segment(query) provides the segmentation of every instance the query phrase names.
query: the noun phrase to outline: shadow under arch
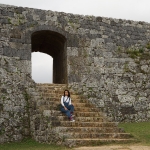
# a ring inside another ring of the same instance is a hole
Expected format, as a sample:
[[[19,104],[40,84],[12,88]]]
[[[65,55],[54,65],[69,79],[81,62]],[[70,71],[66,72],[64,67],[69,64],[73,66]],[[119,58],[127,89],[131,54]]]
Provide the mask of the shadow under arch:
[[[61,34],[53,31],[47,30],[42,30],[40,31],[36,31],[31,34],[31,38],[32,52],[42,52],[47,54],[53,57],[53,83],[62,84],[67,84],[67,62],[66,45],[66,41],[67,41],[65,37]]]

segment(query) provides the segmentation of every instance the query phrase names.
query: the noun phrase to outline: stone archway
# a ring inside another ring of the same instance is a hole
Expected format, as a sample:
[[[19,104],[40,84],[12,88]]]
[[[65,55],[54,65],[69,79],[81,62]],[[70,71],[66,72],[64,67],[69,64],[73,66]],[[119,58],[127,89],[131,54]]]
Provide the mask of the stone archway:
[[[33,52],[42,52],[48,54],[53,57],[53,83],[66,84],[68,80],[67,79],[67,63],[66,46],[66,38],[62,35],[56,32],[48,30],[43,30],[32,33],[31,37],[32,51]]]

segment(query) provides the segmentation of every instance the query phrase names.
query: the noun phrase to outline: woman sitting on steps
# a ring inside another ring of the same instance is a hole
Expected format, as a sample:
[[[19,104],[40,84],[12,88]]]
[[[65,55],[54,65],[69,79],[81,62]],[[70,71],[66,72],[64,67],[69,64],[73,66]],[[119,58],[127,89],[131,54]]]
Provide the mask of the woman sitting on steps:
[[[61,103],[62,107],[61,108],[61,112],[66,114],[71,122],[72,122],[76,121],[73,119],[73,115],[74,107],[71,103],[70,93],[67,89],[66,91],[65,89],[64,94],[61,98]]]

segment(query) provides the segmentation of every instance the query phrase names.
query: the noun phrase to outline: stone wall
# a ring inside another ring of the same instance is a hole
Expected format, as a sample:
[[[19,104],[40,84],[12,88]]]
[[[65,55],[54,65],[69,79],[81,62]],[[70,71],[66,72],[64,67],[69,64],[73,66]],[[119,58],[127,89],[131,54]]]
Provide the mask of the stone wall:
[[[68,75],[69,87],[76,89],[80,93],[84,95],[93,103],[103,111],[111,118],[116,121],[123,122],[146,121],[150,119],[150,77],[150,32],[150,25],[146,23],[142,22],[138,22],[97,17],[85,17],[82,22],[76,24],[77,16],[75,16],[74,21],[74,26],[78,25],[76,32],[81,36],[78,47],[68,47]]]
[[[15,141],[20,141],[24,139],[25,138],[27,138],[31,137],[37,141],[44,142],[48,140],[50,144],[51,142],[56,143],[62,143],[62,137],[58,136],[58,133],[51,127],[49,127],[49,124],[51,124],[51,118],[53,117],[48,118],[43,115],[43,111],[41,107],[46,103],[41,97],[41,96],[37,89],[36,84],[31,78],[30,74],[31,70],[31,62],[26,60],[20,60],[19,58],[15,57],[0,56],[0,112],[0,143],[10,142]]]
[[[33,32],[44,30],[48,30],[58,33],[66,38],[66,47],[67,63],[66,67],[68,73],[67,77],[69,87],[84,95],[102,111],[114,121],[122,121],[126,122],[137,121],[146,121],[150,119],[150,59],[150,24],[143,22],[137,22],[125,20],[90,16],[75,15],[43,10],[26,8],[4,5],[0,5],[0,57],[1,61],[0,74],[1,78],[0,83],[1,94],[0,105],[0,120],[1,134],[0,138],[1,142],[6,141],[19,140],[29,134],[30,123],[24,121],[29,119],[29,111],[33,120],[35,111],[33,106],[28,110],[28,103],[27,98],[31,96],[32,98],[29,102],[36,103],[36,95],[38,95],[35,89],[35,84],[31,78],[31,58],[32,46],[31,37]],[[35,122],[33,121],[31,125]]]
[[[110,46],[108,49],[103,49],[101,53],[97,56],[94,54],[99,52],[97,51],[93,52],[93,49],[89,49],[89,54],[94,55],[93,57],[85,56],[85,58],[81,57],[77,53],[77,56],[70,56],[70,66],[74,66],[76,69],[70,67],[70,74],[74,74],[69,79],[71,80],[70,87],[76,89],[79,93],[83,94],[93,103],[103,111],[111,118],[116,121],[123,122],[146,121],[150,119],[150,58],[150,50],[146,48],[141,48],[141,49],[133,47],[128,49],[117,47],[113,45],[107,45],[102,48],[106,48],[106,46]]]
[[[29,113],[29,109],[28,107],[30,102],[28,101],[29,99],[28,89],[33,86],[33,81],[31,80],[30,73],[30,61],[25,60],[21,60],[18,58],[13,58],[4,56],[0,56],[0,108],[0,143],[8,142],[13,141],[19,141],[26,137],[30,136],[30,124]]]

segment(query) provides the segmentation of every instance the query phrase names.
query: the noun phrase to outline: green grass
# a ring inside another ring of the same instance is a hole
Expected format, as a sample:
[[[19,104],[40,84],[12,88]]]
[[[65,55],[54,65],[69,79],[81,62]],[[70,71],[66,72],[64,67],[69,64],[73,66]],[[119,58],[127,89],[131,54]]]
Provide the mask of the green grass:
[[[17,143],[13,142],[13,143],[0,144],[0,150],[66,150],[70,149],[63,146],[59,146],[52,144],[42,144],[30,139],[26,139],[28,140],[25,140],[21,142],[15,142]]]
[[[125,132],[131,133],[142,145],[150,145],[150,122],[142,122],[138,123],[121,123],[120,122],[119,127],[124,128]]]

